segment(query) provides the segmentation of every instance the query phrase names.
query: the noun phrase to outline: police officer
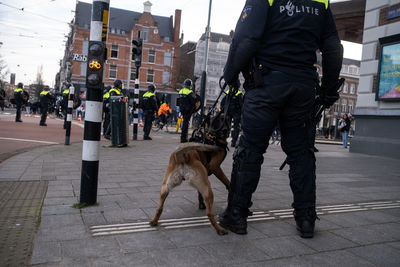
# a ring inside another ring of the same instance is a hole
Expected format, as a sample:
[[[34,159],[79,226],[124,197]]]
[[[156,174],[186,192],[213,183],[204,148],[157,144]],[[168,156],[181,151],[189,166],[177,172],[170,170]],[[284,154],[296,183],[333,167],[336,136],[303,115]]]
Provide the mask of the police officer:
[[[43,89],[40,94],[41,115],[40,126],[47,126],[46,121],[47,117],[47,113],[48,109],[50,103],[53,98],[49,91],[49,86],[45,85],[43,88]]]
[[[139,106],[143,110],[144,120],[144,125],[143,129],[144,133],[143,139],[146,140],[151,140],[153,139],[149,136],[154,118],[154,114],[157,110],[157,104],[154,93],[156,88],[153,84],[148,85],[148,89],[143,96],[141,102]]]
[[[14,96],[16,107],[16,113],[15,122],[22,122],[21,117],[21,109],[24,101],[23,100],[23,84],[18,82],[17,87],[14,91]]]
[[[321,52],[323,69],[322,86],[325,93],[322,99],[326,105],[332,105],[339,97],[335,89],[341,68],[343,51],[328,0],[311,1],[307,0],[248,0],[237,23],[224,72],[224,79],[229,85],[234,85],[240,72],[244,75],[246,94],[244,100],[242,116],[242,134],[235,152],[231,180],[231,186],[228,197],[228,205],[220,220],[222,226],[238,234],[247,234],[247,219],[252,195],[255,191],[260,177],[260,172],[264,154],[273,129],[279,120],[282,138],[282,148],[287,156],[287,161],[290,167],[289,176],[293,199],[294,216],[300,236],[304,238],[313,238],[315,221],[317,217],[315,207],[316,198],[315,175],[315,158],[313,150],[312,129],[312,114],[315,97],[315,85],[317,74],[314,66],[317,49]]]
[[[192,114],[195,109],[195,106],[196,96],[191,88],[193,83],[191,79],[186,79],[184,82],[184,86],[179,92],[180,99],[179,101],[180,111],[183,117],[183,120],[181,132],[181,143],[187,142],[187,139],[189,124],[190,119]]]
[[[66,123],[67,116],[68,102],[70,90],[69,91],[70,84],[66,84],[66,89],[63,91],[62,96],[62,106],[64,117],[64,124],[63,128],[66,129],[66,127],[67,121]]]
[[[109,109],[109,100],[111,96],[122,96],[122,81],[120,80],[115,80],[114,83],[114,87],[109,90],[104,96],[103,94],[103,106],[105,100],[105,104]],[[106,139],[110,139],[111,133],[111,124],[110,126],[111,119],[110,114],[110,110],[108,110],[108,118],[107,127],[104,132],[104,128],[103,129],[104,136]],[[106,123],[106,118],[105,120],[105,125]],[[107,105],[108,103],[108,107]],[[103,126],[104,127],[104,123]]]
[[[103,109],[104,115],[103,130],[103,134],[104,138],[109,139],[110,139],[110,136],[108,134],[106,137],[106,133],[108,128],[110,124],[110,116],[109,101],[110,93],[109,95],[109,90],[111,90],[111,86],[106,86],[104,91],[103,100]]]
[[[232,88],[227,90],[224,93],[226,94],[222,100],[221,101],[221,110],[224,111],[227,100],[229,93],[233,94],[229,100],[229,103],[227,113],[233,122],[233,126],[232,137],[231,147],[235,147],[237,139],[239,135],[240,129],[240,123],[241,113],[243,102],[243,94],[242,92],[238,87],[236,92],[235,88]]]

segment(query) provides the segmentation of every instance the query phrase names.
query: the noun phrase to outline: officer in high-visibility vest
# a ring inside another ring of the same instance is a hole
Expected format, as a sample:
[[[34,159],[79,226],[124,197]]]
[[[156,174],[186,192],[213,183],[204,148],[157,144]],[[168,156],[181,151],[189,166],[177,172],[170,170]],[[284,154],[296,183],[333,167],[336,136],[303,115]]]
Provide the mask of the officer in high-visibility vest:
[[[62,94],[62,108],[64,116],[64,124],[63,128],[66,129],[66,127],[67,121],[66,123],[67,116],[68,102],[70,90],[69,91],[70,84],[67,84],[65,89]]]
[[[106,133],[108,128],[110,124],[110,114],[109,101],[110,93],[109,95],[109,90],[111,90],[111,86],[106,86],[104,92],[105,92],[103,96],[103,111],[104,115],[103,128],[103,134],[104,138],[109,139],[110,139],[110,136],[108,134],[106,137]]]
[[[144,125],[143,129],[144,133],[143,140],[151,140],[153,139],[149,136],[154,118],[154,114],[157,110],[157,105],[154,92],[155,92],[156,87],[152,84],[150,84],[147,91],[146,92],[143,96],[140,103],[139,102],[139,106],[143,111],[144,121]]]
[[[120,80],[115,80],[114,83],[114,87],[109,90],[108,92],[103,95],[103,104],[105,99],[106,103],[105,105],[106,105],[108,109],[108,117],[107,128],[105,129],[104,136],[106,139],[110,139],[111,135],[111,130],[109,108],[109,100],[111,96],[122,96],[122,81]]]
[[[50,102],[53,98],[49,91],[49,86],[45,85],[43,89],[40,94],[41,115],[40,126],[47,126],[46,122],[47,116],[48,107],[50,103]]]
[[[21,117],[21,110],[23,103],[23,85],[22,83],[18,83],[17,87],[14,91],[14,96],[16,107],[16,113],[15,122],[22,122]]]
[[[227,108],[227,114],[233,122],[233,127],[232,136],[231,147],[235,147],[239,134],[240,130],[240,125],[241,111],[243,103],[243,94],[241,90],[237,88],[238,89],[236,93],[230,98],[228,107]],[[226,94],[222,100],[221,103],[221,110],[225,111],[224,110],[229,92],[234,89],[229,89],[224,92]]]
[[[190,118],[193,113],[195,109],[196,96],[192,89],[192,85],[193,83],[191,79],[186,79],[184,82],[184,86],[179,92],[179,105],[181,113],[183,117],[183,120],[181,134],[181,143],[187,142],[187,138]]]

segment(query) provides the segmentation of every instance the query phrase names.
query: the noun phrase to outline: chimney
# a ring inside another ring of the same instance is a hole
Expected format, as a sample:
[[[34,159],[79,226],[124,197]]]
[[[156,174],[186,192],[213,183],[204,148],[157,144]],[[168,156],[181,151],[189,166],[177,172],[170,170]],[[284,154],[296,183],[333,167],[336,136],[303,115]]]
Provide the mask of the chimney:
[[[144,7],[144,13],[151,13],[151,9],[152,3],[149,1],[147,1],[143,3]]]
[[[179,44],[180,29],[181,23],[181,10],[177,9],[175,11],[174,31],[174,42],[178,44]]]

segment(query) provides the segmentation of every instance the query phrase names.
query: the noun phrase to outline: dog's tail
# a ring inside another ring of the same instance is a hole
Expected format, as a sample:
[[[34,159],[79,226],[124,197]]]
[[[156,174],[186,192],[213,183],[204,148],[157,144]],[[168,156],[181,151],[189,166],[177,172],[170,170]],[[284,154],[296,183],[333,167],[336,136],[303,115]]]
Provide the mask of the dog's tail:
[[[185,156],[185,152],[192,150],[202,151],[206,152],[211,151],[216,151],[223,150],[223,148],[213,145],[204,144],[195,142],[189,142],[181,144],[176,150],[175,153],[176,161],[180,163],[184,163],[191,159],[189,159]]]

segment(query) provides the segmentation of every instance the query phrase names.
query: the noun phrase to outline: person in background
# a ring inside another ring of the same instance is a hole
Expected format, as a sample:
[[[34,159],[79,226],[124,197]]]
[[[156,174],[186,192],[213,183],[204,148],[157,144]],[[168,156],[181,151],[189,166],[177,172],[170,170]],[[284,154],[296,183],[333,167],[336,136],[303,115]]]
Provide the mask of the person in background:
[[[164,127],[162,126],[167,124],[167,117],[170,116],[170,115],[172,111],[169,106],[167,101],[165,100],[163,104],[160,107],[158,111],[158,115],[160,119],[161,124],[162,122],[161,129]]]
[[[139,104],[139,107],[143,110],[144,122],[143,132],[144,132],[143,140],[151,140],[153,139],[149,136],[151,131],[152,123],[154,119],[154,115],[157,110],[157,104],[155,96],[155,86],[152,84],[150,84],[147,91],[143,94],[142,98]]]
[[[180,143],[184,143],[188,141],[187,139],[189,124],[192,115],[195,108],[196,95],[194,93],[191,88],[193,83],[191,79],[186,79],[184,82],[184,86],[179,92],[179,96],[180,96],[179,100],[180,112],[182,113],[183,119],[182,127],[181,132],[181,138]]]
[[[339,126],[342,135],[343,147],[347,149],[349,131],[350,131],[351,122],[349,117],[347,113],[345,113],[340,121]]]

